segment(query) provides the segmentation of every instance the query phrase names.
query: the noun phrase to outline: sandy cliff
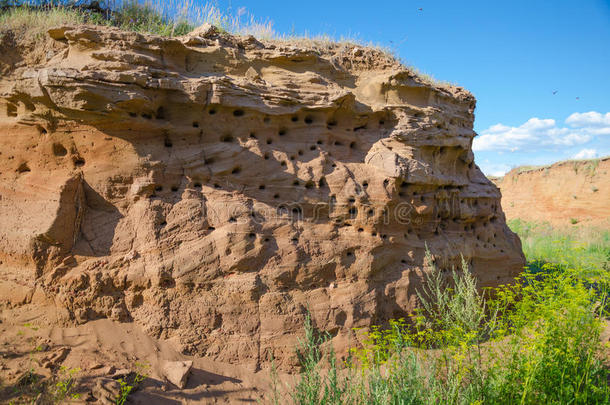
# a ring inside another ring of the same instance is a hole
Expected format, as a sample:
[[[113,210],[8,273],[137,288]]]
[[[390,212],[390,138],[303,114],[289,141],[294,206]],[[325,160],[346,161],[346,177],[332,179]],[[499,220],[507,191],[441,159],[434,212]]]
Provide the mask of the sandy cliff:
[[[569,225],[573,223],[587,223],[591,225],[610,226],[610,156],[602,159],[559,162],[549,166],[528,169],[518,168],[512,170],[502,178],[494,179],[502,194],[502,206],[508,219],[518,218],[536,221],[547,221],[557,225]]]
[[[464,256],[483,286],[505,282],[521,270],[524,260],[518,239],[506,226],[498,189],[474,165],[472,149],[475,98],[464,89],[427,83],[379,51],[335,44],[326,47],[259,41],[251,37],[233,37],[206,27],[186,37],[170,39],[107,28],[82,26],[58,28],[32,46],[5,36],[0,57],[0,229],[0,297],[5,305],[49,305],[59,311],[59,321],[67,325],[102,318],[138,323],[153,337],[172,339],[181,350],[228,362],[259,365],[272,357],[286,366],[293,364],[295,335],[299,334],[307,307],[317,327],[331,333],[339,350],[346,347],[351,329],[406,315],[416,304],[415,291],[426,268],[424,254],[426,244],[440,268],[449,269]]]

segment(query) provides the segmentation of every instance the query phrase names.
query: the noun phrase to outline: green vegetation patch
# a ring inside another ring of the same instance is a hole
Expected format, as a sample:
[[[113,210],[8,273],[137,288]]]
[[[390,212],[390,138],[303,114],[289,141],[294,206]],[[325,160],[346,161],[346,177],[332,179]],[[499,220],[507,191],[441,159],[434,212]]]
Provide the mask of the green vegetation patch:
[[[577,269],[589,276],[593,276],[610,271],[610,231],[606,229],[583,225],[569,227],[557,228],[546,222],[541,223],[524,221],[520,219],[508,220],[509,227],[520,236],[524,253],[532,269],[539,267],[546,262],[555,263],[565,268]],[[578,220],[571,222],[575,225],[579,224]]]

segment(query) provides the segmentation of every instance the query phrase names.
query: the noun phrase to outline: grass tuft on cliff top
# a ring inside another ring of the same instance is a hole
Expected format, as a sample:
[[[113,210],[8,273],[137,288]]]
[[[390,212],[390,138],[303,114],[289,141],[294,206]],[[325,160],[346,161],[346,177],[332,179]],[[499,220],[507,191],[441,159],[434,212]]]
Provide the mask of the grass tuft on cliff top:
[[[37,38],[44,35],[50,28],[62,25],[71,25],[86,24],[117,27],[124,30],[170,37],[185,35],[199,26],[207,23],[216,27],[222,32],[227,32],[236,35],[252,35],[259,39],[271,41],[288,42],[294,45],[322,50],[326,50],[337,45],[366,47],[375,49],[393,61],[399,61],[426,83],[445,88],[456,86],[455,84],[438,80],[399,59],[393,50],[377,44],[365,42],[353,37],[336,39],[328,35],[300,35],[280,33],[273,30],[273,22],[268,19],[258,19],[241,7],[234,12],[222,10],[210,2],[196,3],[192,0],[84,0],[80,1],[68,0],[0,0],[0,40],[6,31],[18,32],[30,38]]]

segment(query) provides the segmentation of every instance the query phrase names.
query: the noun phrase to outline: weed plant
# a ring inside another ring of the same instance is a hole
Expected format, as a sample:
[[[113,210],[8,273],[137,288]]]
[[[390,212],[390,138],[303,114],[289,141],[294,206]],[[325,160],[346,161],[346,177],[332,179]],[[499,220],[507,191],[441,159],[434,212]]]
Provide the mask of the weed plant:
[[[410,319],[391,320],[387,327],[375,326],[366,331],[360,331],[363,338],[361,346],[352,349],[348,362],[339,362],[332,351],[320,352],[324,340],[308,318],[305,324],[305,338],[299,345],[299,350],[309,355],[300,356],[302,370],[289,396],[294,404],[567,404],[610,404],[608,373],[601,356],[604,347],[600,337],[607,306],[606,299],[609,281],[606,273],[597,270],[595,282],[587,278],[590,267],[585,270],[569,266],[574,260],[569,253],[567,258],[555,257],[559,262],[538,264],[533,272],[527,269],[513,284],[480,291],[465,261],[459,271],[455,270],[448,277],[434,267],[429,271],[419,292],[420,308]]]

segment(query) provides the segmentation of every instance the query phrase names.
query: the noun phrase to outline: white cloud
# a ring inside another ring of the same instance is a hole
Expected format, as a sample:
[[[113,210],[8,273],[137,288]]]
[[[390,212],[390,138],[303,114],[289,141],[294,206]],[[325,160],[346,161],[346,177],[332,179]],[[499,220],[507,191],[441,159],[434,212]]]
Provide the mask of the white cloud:
[[[598,157],[598,152],[594,149],[583,149],[579,152],[577,153],[572,157],[575,159],[590,159]]]
[[[513,152],[521,150],[532,151],[542,147],[569,147],[584,144],[599,135],[610,135],[610,113],[603,114],[592,111],[584,113],[573,113],[565,121],[568,126],[558,126],[554,119],[541,119],[534,117],[518,127],[513,127],[500,124],[494,125],[483,131],[473,140],[473,150],[478,151],[509,151]]]
[[[606,135],[610,134],[610,113],[603,114],[593,111],[583,113],[573,113],[566,119],[566,123],[571,126],[577,128],[587,128],[592,133],[596,135]]]

